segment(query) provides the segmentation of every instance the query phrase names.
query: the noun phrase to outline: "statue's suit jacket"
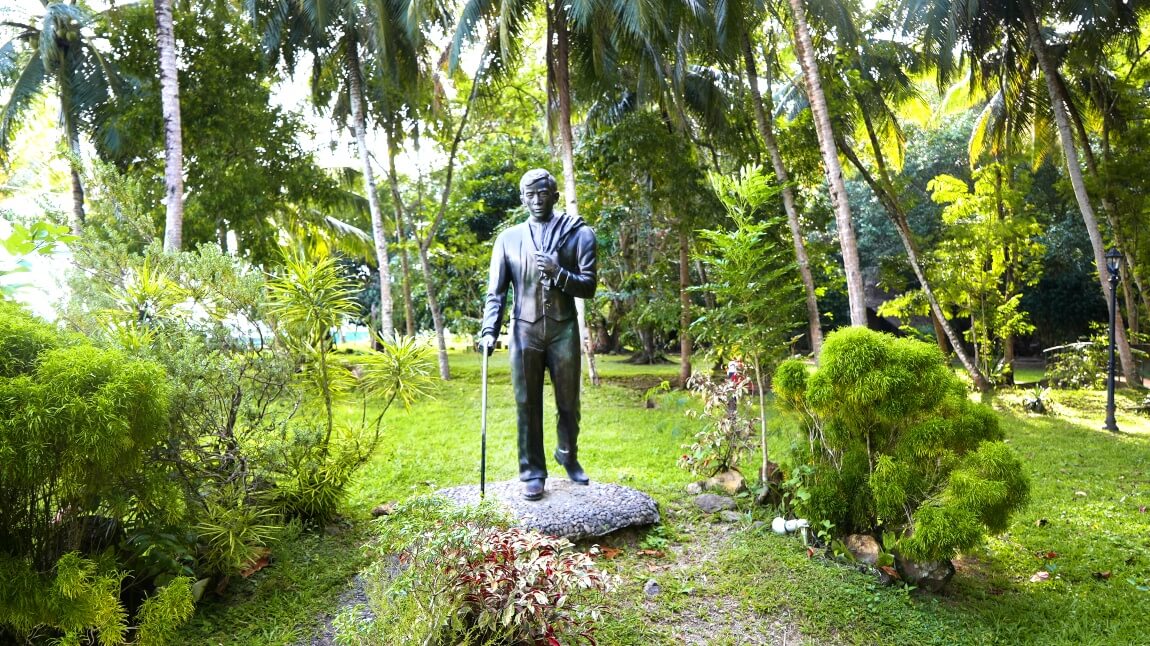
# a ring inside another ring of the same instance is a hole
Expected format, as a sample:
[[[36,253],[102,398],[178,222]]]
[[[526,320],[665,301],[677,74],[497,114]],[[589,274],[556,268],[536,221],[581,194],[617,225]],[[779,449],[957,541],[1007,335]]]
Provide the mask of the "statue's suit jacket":
[[[593,230],[584,224],[581,218],[556,213],[546,240],[534,241],[527,221],[511,227],[497,237],[492,253],[481,335],[498,336],[504,314],[508,285],[514,286],[513,318],[532,324],[544,317],[557,321],[566,321],[576,316],[575,298],[592,298],[596,288],[596,239]],[[559,269],[551,281],[542,278],[534,256],[537,251],[557,253]]]

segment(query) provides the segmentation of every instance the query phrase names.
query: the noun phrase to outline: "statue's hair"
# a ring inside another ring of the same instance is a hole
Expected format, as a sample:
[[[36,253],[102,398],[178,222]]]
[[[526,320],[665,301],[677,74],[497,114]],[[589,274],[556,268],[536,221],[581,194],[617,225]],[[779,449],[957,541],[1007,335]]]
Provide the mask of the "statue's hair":
[[[521,194],[526,187],[542,179],[546,180],[548,188],[553,192],[557,192],[557,182],[555,178],[550,172],[545,169],[538,169],[528,170],[522,177],[519,184]]]

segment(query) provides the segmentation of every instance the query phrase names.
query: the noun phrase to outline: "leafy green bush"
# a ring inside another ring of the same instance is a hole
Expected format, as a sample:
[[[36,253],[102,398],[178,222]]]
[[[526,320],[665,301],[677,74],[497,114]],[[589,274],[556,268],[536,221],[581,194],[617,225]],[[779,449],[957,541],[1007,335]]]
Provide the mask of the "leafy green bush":
[[[1051,386],[1062,389],[1091,389],[1104,387],[1107,363],[1106,346],[1089,341],[1084,341],[1066,345],[1055,349],[1056,353],[1050,361],[1046,371]]]
[[[893,534],[898,544],[884,546],[919,561],[945,559],[981,543],[987,531],[1004,532],[1010,514],[1026,503],[1030,486],[1019,458],[1001,442],[1003,434],[991,409],[969,401],[965,388],[933,345],[852,327],[828,335],[820,356],[819,368],[810,374],[803,362],[787,361],[776,372],[774,384],[780,406],[800,419],[807,434],[793,455],[796,463],[810,465],[801,483],[810,496],[796,501],[798,512],[815,521],[829,521],[841,533]]]
[[[492,506],[458,507],[441,498],[420,498],[402,505],[379,523],[380,536],[367,547],[377,561],[364,573],[365,587],[376,617],[369,630],[356,629],[355,634],[340,634],[344,640],[363,643],[405,644],[409,643],[446,644],[593,643],[594,624],[599,618],[600,608],[595,595],[613,588],[615,578],[598,570],[587,553],[573,551],[568,541],[509,527]]]
[[[103,644],[123,643],[127,634],[127,611],[119,598],[124,574],[111,554],[120,545],[126,523],[141,527],[165,523],[180,512],[179,497],[166,464],[155,459],[167,433],[170,389],[162,368],[152,362],[130,359],[120,352],[93,347],[77,336],[59,334],[53,327],[10,304],[0,303],[0,456],[0,627],[22,636],[42,627],[59,632],[67,643],[93,630]],[[186,614],[165,616],[173,622]]]
[[[211,574],[229,576],[242,570],[258,558],[262,550],[272,543],[280,532],[279,518],[257,502],[250,499],[238,484],[232,483],[219,489],[205,501],[205,508],[198,516],[198,521],[195,527],[201,547],[201,559],[205,570]]]

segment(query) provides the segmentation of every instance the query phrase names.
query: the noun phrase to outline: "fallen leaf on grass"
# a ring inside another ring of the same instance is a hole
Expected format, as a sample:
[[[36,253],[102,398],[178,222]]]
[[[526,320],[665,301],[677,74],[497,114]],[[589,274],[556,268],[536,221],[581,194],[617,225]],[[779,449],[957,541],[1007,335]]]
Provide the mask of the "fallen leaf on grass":
[[[661,550],[651,549],[642,549],[637,553],[641,556],[644,556],[656,558],[662,558],[666,556],[665,552]]]
[[[1111,577],[1112,573],[1111,571],[1102,571],[1100,572],[1096,572],[1092,573],[1093,578],[1100,580],[1107,580]]]
[[[1039,552],[1038,555],[1041,558],[1048,560],[1059,558],[1057,552],[1053,551],[1046,551],[1044,552]]]
[[[1078,497],[1086,497],[1087,495],[1088,494],[1084,491],[1076,491],[1074,495]]]
[[[1039,571],[1030,577],[1030,583],[1037,583],[1045,581],[1049,579],[1050,575],[1049,571]]]
[[[615,547],[606,546],[599,549],[602,558],[609,559],[613,559],[623,553],[623,550]]]
[[[891,577],[897,580],[902,578],[899,574],[896,569],[890,566],[881,566],[879,569]]]
[[[262,569],[268,565],[270,561],[270,549],[266,548],[260,548],[253,559],[249,561],[247,567],[240,572],[241,576],[246,579],[256,572]]]
[[[808,558],[813,558],[817,552],[816,552],[815,548],[807,546],[807,550]]]
[[[1146,513],[1147,511],[1147,507],[1145,506],[1140,506],[1139,511],[1141,513]]]

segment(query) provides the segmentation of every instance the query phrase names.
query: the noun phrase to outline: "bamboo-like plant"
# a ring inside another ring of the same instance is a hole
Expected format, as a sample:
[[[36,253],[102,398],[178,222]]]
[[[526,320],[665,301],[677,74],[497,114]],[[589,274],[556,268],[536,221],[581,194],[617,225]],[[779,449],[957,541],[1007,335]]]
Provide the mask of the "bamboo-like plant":
[[[355,315],[359,308],[354,295],[352,282],[342,275],[334,258],[327,257],[311,260],[298,255],[287,255],[279,275],[272,276],[267,285],[271,301],[269,312],[278,325],[281,340],[297,353],[302,369],[301,374],[308,385],[314,388],[324,403],[326,432],[322,444],[322,452],[326,454],[334,426],[333,400],[337,395],[350,389],[354,383],[352,375],[332,360],[331,354],[333,347],[332,332],[346,319]]]
[[[307,389],[324,401],[324,415],[320,425],[293,428],[294,437],[271,458],[280,477],[277,481],[276,503],[287,515],[322,521],[333,515],[354,472],[369,459],[378,445],[384,415],[397,398],[406,405],[429,393],[433,382],[431,348],[411,337],[388,338],[380,334],[381,351],[355,359],[358,365],[354,372],[334,358],[333,330],[358,311],[353,283],[342,275],[334,257],[309,259],[296,255],[286,257],[281,271],[267,282],[271,301],[268,310],[276,325],[279,339],[294,353],[299,363],[299,376]],[[346,436],[333,448],[335,424],[334,405],[357,391],[362,411],[359,428],[345,428]],[[372,421],[368,424],[368,402],[384,401]]]

